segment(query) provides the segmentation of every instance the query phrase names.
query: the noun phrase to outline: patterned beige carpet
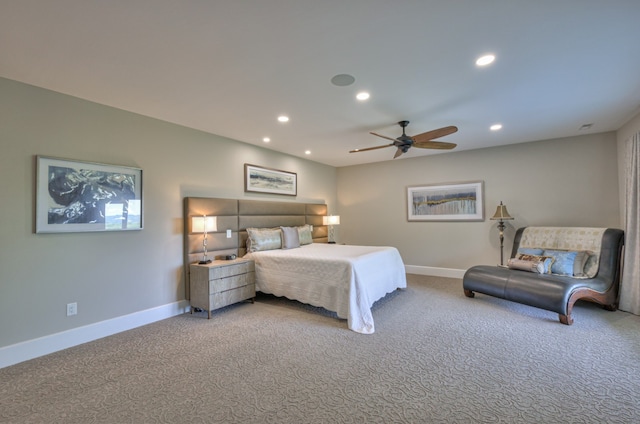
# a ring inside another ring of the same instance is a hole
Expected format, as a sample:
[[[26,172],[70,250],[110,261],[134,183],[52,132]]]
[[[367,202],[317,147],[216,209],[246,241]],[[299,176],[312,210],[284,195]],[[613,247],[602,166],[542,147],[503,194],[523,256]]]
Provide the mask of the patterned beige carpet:
[[[611,313],[589,303],[578,303],[574,311],[575,325],[560,325],[555,314],[478,294],[473,300],[464,297],[460,280],[409,275],[409,289],[391,294],[374,306],[375,335],[361,335],[348,330],[345,322],[322,310],[283,299],[261,296],[255,304],[243,303],[217,311],[209,321],[203,314],[183,315],[0,370],[0,422],[5,423],[466,423],[629,423],[640,422],[640,317],[619,311]]]

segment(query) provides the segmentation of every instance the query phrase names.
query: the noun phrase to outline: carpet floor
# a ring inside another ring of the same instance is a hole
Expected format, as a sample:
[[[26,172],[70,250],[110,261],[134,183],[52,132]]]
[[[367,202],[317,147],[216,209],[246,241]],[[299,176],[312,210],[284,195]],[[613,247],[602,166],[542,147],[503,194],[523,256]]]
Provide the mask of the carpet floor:
[[[640,423],[640,317],[619,311],[609,312],[591,303],[577,302],[572,327],[559,324],[557,314],[478,294],[472,299],[464,297],[461,280],[408,274],[408,289],[389,294],[373,306],[376,331],[370,336],[348,331],[346,322],[327,311],[282,298],[259,295],[255,304],[241,303],[214,312],[211,321],[202,313],[181,315],[15,365],[0,370],[0,423],[473,423]]]

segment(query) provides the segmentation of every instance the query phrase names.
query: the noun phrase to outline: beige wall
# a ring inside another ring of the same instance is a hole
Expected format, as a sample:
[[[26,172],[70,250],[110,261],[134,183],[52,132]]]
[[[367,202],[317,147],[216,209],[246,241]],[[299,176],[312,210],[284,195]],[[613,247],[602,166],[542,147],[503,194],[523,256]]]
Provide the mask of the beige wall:
[[[294,201],[327,202],[330,209],[335,208],[336,172],[335,168],[111,108],[0,78],[0,200],[0,347],[154,308],[185,299],[182,277],[182,199],[186,196],[209,196]],[[111,233],[34,234],[35,154],[122,165],[142,168],[144,184],[144,229],[140,231]],[[243,163],[251,163],[298,173],[298,197],[246,194],[243,190]],[[78,316],[66,317],[66,303],[78,302]]]
[[[243,190],[243,163],[252,163],[298,173],[298,197],[251,194],[250,198],[328,202],[330,212],[341,215],[341,225],[336,227],[338,242],[398,246],[407,266],[462,269],[478,263],[497,263],[499,256],[496,222],[488,220],[502,199],[516,219],[508,224],[506,246],[510,244],[515,228],[526,225],[555,225],[620,226],[618,199],[618,175],[616,146],[622,133],[640,130],[640,115],[617,134],[607,133],[473,151],[457,152],[338,169],[253,146],[0,78],[0,200],[0,367],[4,350],[18,356],[3,362],[14,363],[43,336],[43,346],[70,333],[92,332],[98,323],[129,320],[131,316],[183,300],[182,261],[182,198],[186,196],[248,197]],[[144,231],[106,233],[34,234],[35,154],[139,167],[144,171]],[[485,185],[485,222],[406,222],[406,190],[407,186],[482,179]],[[66,317],[66,303],[78,302],[78,316]]]
[[[499,239],[495,221],[489,220],[500,201],[504,201],[515,220],[508,222],[505,241],[505,257],[511,246],[515,229],[529,225],[619,227],[618,184],[616,134],[611,132],[563,139],[534,142],[495,148],[455,152],[342,168],[338,168],[338,208],[342,223],[338,228],[338,241],[350,244],[387,244],[398,247],[406,265],[418,267],[436,267],[462,270],[476,264],[495,264],[499,262]],[[408,222],[406,200],[408,186],[475,180],[484,180],[485,222]]]

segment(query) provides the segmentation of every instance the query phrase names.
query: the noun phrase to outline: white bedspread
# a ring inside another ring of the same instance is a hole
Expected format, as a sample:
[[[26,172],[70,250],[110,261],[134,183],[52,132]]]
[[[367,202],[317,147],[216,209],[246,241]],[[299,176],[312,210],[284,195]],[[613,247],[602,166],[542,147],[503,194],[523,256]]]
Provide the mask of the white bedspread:
[[[244,256],[255,261],[256,279],[256,289],[262,292],[288,298],[336,312],[339,318],[347,318],[349,329],[364,334],[371,334],[375,331],[371,308],[374,302],[398,288],[406,288],[406,278],[404,265],[398,250],[392,247],[355,246],[313,243],[289,250],[274,250],[250,253]]]

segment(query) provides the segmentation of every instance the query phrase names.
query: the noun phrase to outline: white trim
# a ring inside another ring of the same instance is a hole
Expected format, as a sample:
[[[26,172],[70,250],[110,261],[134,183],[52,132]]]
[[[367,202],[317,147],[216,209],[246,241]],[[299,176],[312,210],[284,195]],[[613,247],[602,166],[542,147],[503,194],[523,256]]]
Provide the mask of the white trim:
[[[187,300],[177,302],[84,326],[0,348],[0,369],[9,366],[75,346],[148,324],[188,312],[191,309]],[[451,278],[462,278],[466,270],[421,266],[405,265],[405,271],[411,274],[426,275]]]
[[[0,348],[0,368],[2,368],[95,340],[168,318],[188,312],[190,308],[188,301],[184,300],[160,306],[88,325],[41,337]]]
[[[456,278],[463,278],[464,274],[467,270],[444,268],[423,266],[405,265],[405,269],[406,273],[413,274],[435,276],[439,277]]]

